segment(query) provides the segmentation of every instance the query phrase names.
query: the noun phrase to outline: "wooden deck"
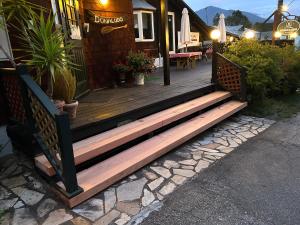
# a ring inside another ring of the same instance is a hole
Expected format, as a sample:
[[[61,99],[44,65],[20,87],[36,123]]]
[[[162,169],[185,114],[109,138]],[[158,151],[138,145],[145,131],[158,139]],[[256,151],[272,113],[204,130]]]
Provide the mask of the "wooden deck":
[[[77,117],[75,120],[71,121],[71,129],[72,127],[74,142],[95,134],[100,130],[104,131],[113,127],[110,123],[110,119],[115,118],[121,115],[125,115],[122,120],[121,118],[116,122],[120,123],[124,122],[124,118],[130,119],[129,113],[142,108],[182,95],[186,93],[191,93],[195,91],[207,88],[211,85],[211,62],[199,62],[195,69],[185,70],[177,70],[175,66],[171,68],[171,86],[163,86],[163,75],[162,70],[158,69],[155,73],[147,78],[144,86],[128,88],[123,88],[105,89],[92,92],[78,100],[80,101]],[[105,121],[109,123],[104,124]]]

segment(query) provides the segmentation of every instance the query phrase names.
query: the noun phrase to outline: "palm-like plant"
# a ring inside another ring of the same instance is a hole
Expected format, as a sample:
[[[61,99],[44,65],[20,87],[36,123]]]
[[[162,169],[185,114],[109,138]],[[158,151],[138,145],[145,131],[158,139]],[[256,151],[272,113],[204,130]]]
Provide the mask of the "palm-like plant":
[[[4,18],[8,24],[13,20],[16,24],[16,21],[20,26],[24,25],[24,21],[31,19],[31,18],[36,17],[36,13],[34,12],[37,10],[41,10],[45,11],[46,9],[36,4],[30,2],[26,0],[0,0],[0,16]]]
[[[26,61],[29,66],[34,66],[37,71],[38,80],[40,80],[41,76],[47,75],[47,83],[48,88],[47,93],[50,98],[53,94],[53,82],[55,78],[55,73],[58,71],[62,71],[66,68],[72,66],[70,52],[72,45],[64,42],[65,37],[61,30],[55,27],[55,18],[51,13],[46,20],[42,12],[39,18],[34,18],[30,21],[27,21],[27,28],[23,31],[19,37],[22,42],[23,51],[28,55],[30,55],[30,59]]]

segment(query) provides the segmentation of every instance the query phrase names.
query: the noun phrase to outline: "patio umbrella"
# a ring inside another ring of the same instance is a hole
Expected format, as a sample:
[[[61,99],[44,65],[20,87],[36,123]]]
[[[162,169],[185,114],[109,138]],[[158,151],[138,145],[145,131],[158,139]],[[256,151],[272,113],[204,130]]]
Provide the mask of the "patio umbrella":
[[[187,50],[187,46],[191,41],[191,37],[190,32],[191,34],[190,27],[190,21],[188,12],[187,8],[184,8],[182,14],[181,25],[180,40],[181,44],[186,46],[186,52]]]
[[[225,43],[226,41],[226,32],[225,17],[223,13],[220,16],[218,25],[218,29],[220,32],[219,42],[221,43]]]

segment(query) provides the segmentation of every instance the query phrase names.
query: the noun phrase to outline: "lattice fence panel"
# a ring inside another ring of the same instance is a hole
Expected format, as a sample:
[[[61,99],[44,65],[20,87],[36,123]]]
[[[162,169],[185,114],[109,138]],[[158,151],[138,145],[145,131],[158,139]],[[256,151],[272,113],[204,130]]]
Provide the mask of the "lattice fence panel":
[[[235,65],[229,62],[225,59],[222,57],[218,55],[217,62],[217,75],[218,85],[219,85],[226,90],[229,91],[234,94],[240,95],[241,93],[241,70]]]
[[[28,90],[28,96],[29,98],[32,111],[32,115],[34,120],[35,120],[35,125],[43,142],[46,146],[50,153],[53,159],[60,170],[63,171],[63,168],[61,162],[61,150],[59,146],[59,139],[58,139],[56,123],[53,117],[48,113],[44,107],[40,102],[30,90]]]
[[[21,86],[19,78],[17,76],[13,76],[9,75],[11,76],[4,76],[1,78],[2,86],[4,90],[4,94],[8,105],[11,116],[11,118],[22,124],[24,124],[26,120],[26,114],[23,102],[21,90]]]

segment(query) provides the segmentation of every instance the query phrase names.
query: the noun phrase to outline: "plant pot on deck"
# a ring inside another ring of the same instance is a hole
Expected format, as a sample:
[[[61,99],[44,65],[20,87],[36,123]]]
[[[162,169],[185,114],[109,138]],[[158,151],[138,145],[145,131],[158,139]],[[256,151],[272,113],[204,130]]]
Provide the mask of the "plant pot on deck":
[[[79,102],[75,100],[74,99],[71,103],[67,104],[64,105],[64,111],[68,113],[70,119],[75,119],[77,114],[77,110],[78,108]]]
[[[141,86],[145,85],[144,84],[144,81],[145,75],[142,73],[138,74],[136,74],[135,77],[135,81],[136,85]]]
[[[53,102],[56,107],[60,113],[64,111],[65,101],[63,100],[53,100]]]

